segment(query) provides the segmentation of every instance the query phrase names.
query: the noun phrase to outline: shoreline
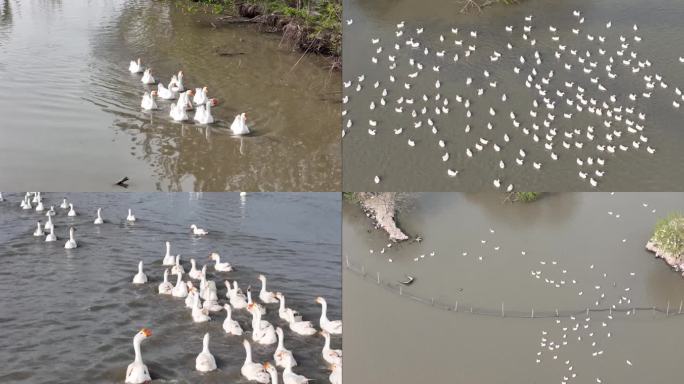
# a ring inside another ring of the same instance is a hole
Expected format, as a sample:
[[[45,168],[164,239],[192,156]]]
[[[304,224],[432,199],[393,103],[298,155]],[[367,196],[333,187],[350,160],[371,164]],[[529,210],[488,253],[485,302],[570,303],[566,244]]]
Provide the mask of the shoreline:
[[[681,261],[681,257],[665,251],[663,250],[651,239],[647,243],[645,247],[647,250],[655,254],[655,257],[661,259],[672,268],[677,272],[680,272],[684,277],[684,261]]]
[[[407,235],[398,227],[396,219],[396,201],[394,197],[394,193],[381,193],[377,194],[368,192],[360,192],[355,194],[357,200],[368,218],[375,222],[375,227],[384,230],[389,236],[390,240],[397,242],[408,240],[409,236]]]

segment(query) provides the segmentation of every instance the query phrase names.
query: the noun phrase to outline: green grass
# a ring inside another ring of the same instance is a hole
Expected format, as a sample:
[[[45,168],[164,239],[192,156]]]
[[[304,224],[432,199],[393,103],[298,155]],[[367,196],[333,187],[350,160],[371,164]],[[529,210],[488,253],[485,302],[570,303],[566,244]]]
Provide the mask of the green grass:
[[[680,257],[684,255],[684,216],[680,213],[673,213],[658,222],[655,227],[652,239],[662,250]]]
[[[514,201],[519,202],[531,202],[535,201],[540,198],[541,193],[537,192],[515,192],[514,199]]]

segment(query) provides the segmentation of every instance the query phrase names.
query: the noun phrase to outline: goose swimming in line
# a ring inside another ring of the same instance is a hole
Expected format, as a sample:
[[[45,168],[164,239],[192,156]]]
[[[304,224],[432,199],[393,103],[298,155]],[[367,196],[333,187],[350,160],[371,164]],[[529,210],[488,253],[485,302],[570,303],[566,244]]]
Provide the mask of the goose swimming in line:
[[[295,310],[291,308],[287,308],[285,304],[285,296],[281,293],[277,291],[276,296],[280,302],[279,311],[279,317],[284,320],[289,321],[291,316],[290,313],[294,317],[296,321],[302,321],[302,315]]]
[[[313,325],[310,321],[299,321],[295,319],[293,314],[289,312],[289,320],[288,318],[290,329],[295,333],[306,336],[310,336],[315,334],[316,330]]]
[[[177,97],[177,93],[164,86],[164,84],[160,82],[158,85],[157,90],[157,95],[161,98],[165,100],[171,100],[176,98]]]
[[[210,321],[209,313],[208,309],[201,308],[200,303],[200,299],[199,295],[195,295],[194,299],[192,311],[192,315],[193,321],[198,323]],[[197,288],[192,288],[195,290]]]
[[[233,308],[240,309],[246,308],[248,304],[247,298],[242,292],[238,285],[237,281],[233,281],[233,289],[230,284],[226,279],[225,283],[227,290],[228,288],[227,297],[229,298],[230,304]]]
[[[73,249],[77,248],[77,242],[76,242],[74,237],[75,229],[74,227],[70,227],[69,232],[69,241],[68,239],[63,248],[68,249]]]
[[[316,297],[316,303],[321,304],[322,308],[322,311],[320,319],[320,327],[324,330],[331,334],[342,334],[342,321],[338,320],[332,321],[328,319],[327,314],[327,303],[324,298],[320,297]]]
[[[246,135],[251,132],[246,124],[246,113],[242,113],[237,115],[231,125],[231,132],[235,135]]]
[[[228,304],[224,304],[223,308],[225,309],[227,314],[225,319],[223,323],[223,328],[227,334],[239,336],[243,334],[243,330],[240,325],[237,321],[232,319],[232,307]]]
[[[233,269],[229,262],[221,262],[220,260],[220,256],[218,253],[214,252],[209,255],[211,260],[215,261],[214,269],[217,271],[222,272],[228,272],[233,271]]]
[[[157,91],[153,91],[149,92],[145,92],[142,99],[141,104],[141,108],[145,109],[146,110],[154,110],[158,109],[158,107],[154,99],[154,98],[157,94]]]
[[[215,122],[215,121],[211,113],[211,108],[215,103],[215,99],[211,99],[204,104],[198,106],[193,120],[200,124],[211,124]]]
[[[171,118],[175,121],[185,121],[189,119],[189,117],[185,109],[181,103],[177,103],[173,103],[171,104],[171,108],[169,114]]]
[[[126,217],[127,222],[134,222],[136,221],[136,217],[132,214],[132,209],[129,208],[127,218]]]
[[[276,327],[276,333],[278,337],[278,345],[274,354],[274,358],[276,365],[284,368],[287,361],[287,357],[291,357],[291,364],[298,365],[292,354],[292,352],[284,347],[284,335],[283,331],[281,327]]]
[[[207,88],[206,86],[202,88],[196,88],[195,91],[193,98],[193,103],[196,105],[203,105],[208,101],[207,92]]]
[[[57,240],[57,238],[55,234],[54,233],[54,226],[48,231],[50,231],[48,235],[46,236],[45,241],[46,242],[53,242]]]
[[[130,61],[129,67],[129,71],[134,74],[143,72],[143,67],[141,64],[141,59],[139,58],[138,57],[137,61]]]
[[[137,274],[134,276],[133,280],[133,284],[145,284],[147,281],[147,277],[143,271],[143,261],[139,261]]]
[[[135,358],[133,362],[127,366],[125,383],[130,384],[140,384],[150,382],[151,378],[147,367],[144,363],[142,358],[140,346],[142,341],[152,335],[152,333],[148,328],[144,328],[139,332],[137,333],[133,339]]]
[[[185,90],[183,82],[183,72],[179,71],[177,75],[174,75],[169,83],[169,88],[175,92],[184,92]]]
[[[342,350],[338,349],[331,349],[330,344],[330,340],[331,338],[329,333],[325,331],[321,331],[320,334],[325,338],[325,342],[322,351],[322,355],[325,361],[331,364],[342,364]]]
[[[209,333],[205,333],[203,340],[203,348],[199,355],[196,358],[196,370],[202,372],[209,372],[217,369],[216,361],[214,357],[211,353],[209,349],[209,343],[210,337]]]
[[[267,304],[276,303],[278,303],[278,299],[274,293],[266,290],[266,278],[263,274],[258,276],[258,278],[261,282],[261,288],[260,292],[259,297],[261,301]]]
[[[174,287],[168,280],[169,271],[167,267],[164,271],[163,278],[163,282],[159,284],[158,289],[158,293],[160,294],[171,295]]]
[[[172,266],[176,264],[176,261],[174,256],[170,253],[171,246],[170,242],[166,241],[165,243],[166,247],[166,253],[163,259],[163,265],[166,266]]]
[[[74,209],[73,204],[69,203],[69,207],[70,209],[67,215],[69,217],[74,217],[78,215]]]
[[[41,221],[37,221],[36,224],[36,228],[33,234],[33,236],[38,237],[40,236],[41,237],[45,235],[43,231]]]
[[[189,295],[188,294],[188,288],[186,284],[182,281],[182,273],[178,273],[177,276],[177,280],[176,284],[172,290],[172,296],[180,298],[184,298]]]
[[[272,324],[265,320],[262,320],[262,316],[257,307],[253,304],[247,306],[248,311],[252,314],[252,337],[253,341],[263,345],[268,345],[276,343],[277,341],[275,330]]]
[[[203,236],[208,234],[208,231],[205,230],[201,228],[199,228],[194,224],[193,223],[190,227],[191,230],[194,235],[199,236]]]
[[[144,73],[141,79],[141,82],[144,84],[148,85],[153,84],[156,82],[154,77],[153,77],[151,72],[151,68],[147,68],[149,69],[145,69]]]
[[[189,277],[195,280],[200,280],[202,277],[202,272],[201,270],[196,268],[196,262],[194,258],[191,258],[190,263],[191,261],[191,268],[188,274]]]
[[[255,381],[260,383],[265,384],[269,383],[270,377],[261,364],[254,363],[252,359],[251,346],[248,340],[244,339],[243,343],[245,350],[246,355],[245,360],[241,368],[241,374],[246,378],[251,381]]]
[[[94,224],[96,225],[103,224],[103,219],[101,215],[101,208],[98,208],[97,211],[97,216],[95,220],[94,219]]]

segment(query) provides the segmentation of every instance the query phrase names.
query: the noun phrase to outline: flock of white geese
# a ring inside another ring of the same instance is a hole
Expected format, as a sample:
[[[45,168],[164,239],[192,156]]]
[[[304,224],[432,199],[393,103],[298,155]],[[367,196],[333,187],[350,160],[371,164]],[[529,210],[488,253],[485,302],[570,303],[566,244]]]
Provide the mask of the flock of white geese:
[[[187,111],[195,111],[192,120],[199,124],[213,124],[215,120],[210,109],[218,103],[217,99],[208,97],[208,87],[197,88],[194,90],[185,88],[182,70],[173,75],[167,86],[155,79],[150,68],[145,68],[139,58],[129,63],[129,71],[134,74],[142,73],[141,82],[146,85],[152,85],[157,84],[157,90],[144,93],[141,103],[141,108],[148,111],[159,109],[155,99],[158,97],[164,100],[178,100],[170,105],[169,116],[175,121],[179,122],[191,120]],[[231,124],[231,132],[235,135],[248,135],[250,131],[246,123],[246,113],[239,113]]]
[[[607,164],[624,152],[637,151],[653,155],[656,151],[647,134],[650,119],[644,108],[648,102],[669,103],[676,111],[684,101],[683,90],[669,83],[640,49],[647,39],[639,35],[639,25],[621,26],[605,20],[596,27],[587,27],[581,11],[573,11],[569,27],[556,27],[529,15],[518,25],[507,25],[501,32],[506,38],[502,44],[481,38],[476,30],[462,30],[455,26],[449,31],[435,33],[437,41],[432,40],[423,26],[411,28],[403,21],[398,23],[390,39],[371,37],[368,64],[363,71],[347,78],[345,82],[343,136],[354,131],[353,126],[360,124],[370,143],[379,147],[389,142],[405,143],[409,152],[419,147],[434,149],[434,164],[443,164],[445,177],[457,178],[478,156],[487,163],[494,177],[488,181],[497,189],[514,190],[517,177],[522,172],[541,172],[546,161],[576,164],[577,177],[597,188],[606,174]],[[384,178],[393,176],[380,169],[369,183],[381,183]],[[447,116],[458,116],[447,121]]]
[[[262,345],[274,345],[273,362],[260,363],[253,360],[250,341],[246,338],[242,341],[245,351],[245,360],[240,373],[249,381],[279,384],[279,373],[275,367],[282,367],[282,382],[286,384],[303,384],[312,380],[292,371],[297,365],[294,353],[284,346],[284,329],[262,318],[270,311],[275,311],[292,333],[304,336],[322,335],[324,340],[321,352],[323,361],[331,371],[329,379],[332,384],[342,384],[342,350],[331,348],[331,335],[342,335],[342,320],[329,320],[327,313],[327,301],[322,297],[316,297],[315,302],[321,306],[321,314],[317,325],[313,322],[304,320],[298,311],[286,306],[285,295],[280,292],[272,292],[267,289],[267,278],[263,274],[258,276],[261,286],[257,299],[253,298],[250,285],[245,294],[236,281],[225,280],[227,302],[220,305],[216,282],[207,278],[207,264],[199,268],[194,258],[190,260],[190,270],[186,273],[178,255],[171,255],[171,244],[166,241],[166,252],[161,263],[166,267],[163,273],[163,280],[158,286],[158,294],[183,299],[185,306],[189,309],[194,322],[203,323],[212,320],[212,313],[225,311],[226,315],[221,328],[228,334],[238,336],[251,332],[252,342]],[[47,222],[39,220],[33,233],[35,237],[45,237],[46,242],[58,241],[53,220],[58,211],[54,206],[46,207],[41,192],[27,192],[20,204],[21,208],[45,215]],[[137,384],[151,381],[150,373],[142,357],[141,342],[152,335],[151,329],[143,328],[133,337],[134,361],[126,368],[125,383]],[[214,371],[218,368],[214,357],[209,348],[210,336],[205,333],[202,348],[196,359],[196,370],[202,372]],[[214,251],[210,256],[216,273],[227,273],[235,268]],[[240,323],[232,318],[233,310],[245,310],[253,317],[250,325],[244,329]],[[132,284],[148,284],[148,278],[144,270],[143,261],[139,261],[137,271],[132,280]],[[74,217],[78,215],[73,205],[65,197],[58,208],[66,212],[66,217]],[[70,226],[64,249],[74,249],[78,247],[75,235],[75,227]],[[208,231],[192,223],[190,230],[194,236],[202,237],[209,235]],[[93,225],[104,224],[102,209],[98,207]],[[137,220],[130,208],[125,221],[132,223]],[[169,275],[176,275],[175,285],[169,281]],[[4,200],[0,192],[0,201]],[[184,280],[185,274],[190,279]]]

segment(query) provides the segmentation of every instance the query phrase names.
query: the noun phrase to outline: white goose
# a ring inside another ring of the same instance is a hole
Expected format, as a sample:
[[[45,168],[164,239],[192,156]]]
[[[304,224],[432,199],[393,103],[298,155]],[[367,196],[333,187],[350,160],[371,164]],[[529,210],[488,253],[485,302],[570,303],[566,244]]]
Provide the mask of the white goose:
[[[220,260],[220,256],[218,253],[214,252],[209,256],[211,260],[215,261],[214,269],[217,271],[222,272],[229,272],[233,270],[231,265],[227,262],[221,262]]]
[[[70,209],[67,215],[69,217],[74,217],[78,215],[74,209],[73,204],[69,203],[69,207]]]
[[[195,89],[195,93],[193,97],[193,103],[199,106],[199,105],[203,105],[208,101],[207,92],[207,88],[206,86],[202,88],[197,88]]]
[[[331,367],[332,371],[329,377],[329,380],[331,384],[342,384],[342,365],[340,364],[332,364]]]
[[[33,234],[33,236],[37,237],[41,237],[45,235],[43,231],[41,221],[37,221],[36,224],[36,228]]]
[[[294,318],[292,313],[290,313],[289,323],[290,329],[294,332],[298,334],[308,336],[313,335],[317,332],[313,325],[310,321],[298,321]]]
[[[263,364],[263,366],[270,376],[271,378],[271,384],[277,384],[279,383],[278,374],[276,367],[275,367],[268,362],[267,362]]]
[[[54,225],[51,229],[50,227],[50,233],[46,236],[45,241],[48,242],[53,242],[57,240],[57,238],[55,234],[54,233]]]
[[[44,228],[47,232],[48,231],[54,228],[54,225],[52,221],[51,216],[48,216],[48,219],[44,226]]]
[[[159,284],[158,289],[158,293],[160,294],[171,295],[174,287],[168,280],[169,271],[167,267],[164,271],[163,278],[163,282]]]
[[[205,230],[201,228],[199,228],[194,224],[193,223],[190,227],[194,235],[199,236],[203,236],[208,234],[208,231]]]
[[[198,323],[210,321],[209,313],[208,309],[201,308],[200,303],[200,299],[197,295],[194,300],[192,311],[192,315],[193,321]]]
[[[228,304],[224,304],[224,308],[227,313],[226,317],[223,323],[223,328],[227,334],[239,336],[243,334],[243,331],[240,325],[237,321],[232,319],[232,307]]]
[[[196,370],[202,372],[209,372],[217,369],[216,361],[214,357],[211,353],[209,349],[209,343],[210,337],[209,333],[205,333],[203,340],[203,348],[199,355],[196,358]]]
[[[147,277],[143,271],[143,261],[139,261],[137,274],[134,276],[133,280],[133,284],[145,284],[147,281]]]
[[[179,103],[173,103],[171,104],[171,108],[169,114],[171,118],[175,121],[185,121],[189,119],[189,117],[185,109],[179,100]]]
[[[166,247],[166,253],[163,259],[163,265],[166,266],[172,266],[176,264],[175,257],[170,253],[171,246],[170,242],[166,241],[165,243]]]
[[[330,340],[331,338],[329,333],[325,331],[321,331],[320,334],[325,337],[325,341],[324,346],[322,350],[322,355],[325,361],[332,365],[332,364],[336,364],[341,365],[342,361],[342,350],[338,349],[331,349],[330,344]]]
[[[49,216],[54,216],[56,213],[54,209],[54,206],[50,206],[50,208],[47,213],[46,211],[46,216],[51,217]],[[2,197],[0,194],[0,201],[2,201]]]
[[[136,217],[133,215],[132,211],[133,210],[129,208],[128,211],[127,219],[125,219],[129,222],[134,222],[136,221]]]
[[[340,320],[332,321],[327,318],[327,303],[324,298],[320,297],[316,297],[316,303],[321,304],[322,308],[322,311],[320,319],[320,327],[324,330],[331,334],[342,334],[342,321]]]
[[[189,277],[195,280],[200,280],[202,276],[202,274],[201,270],[197,269],[196,264],[195,258],[191,258],[190,263],[191,261],[191,268],[188,274]]]
[[[245,362],[243,364],[241,368],[241,374],[246,378],[251,381],[255,381],[264,384],[268,384],[270,379],[269,375],[261,364],[255,363],[252,361],[251,346],[246,338],[243,342],[246,354]]]
[[[264,306],[260,304],[256,303],[253,302],[251,292],[251,286],[249,286],[247,290],[247,304],[246,309],[247,307],[248,311],[250,310],[251,306],[253,306],[258,309],[262,316],[266,314],[266,310]]]
[[[285,304],[285,296],[281,293],[277,291],[276,296],[280,300],[279,313],[280,318],[284,320],[289,321],[290,317],[290,313],[292,313],[294,317],[297,321],[302,321],[302,315],[295,310],[291,308],[287,308]]]
[[[186,284],[182,281],[182,273],[178,273],[177,276],[177,280],[176,284],[172,290],[172,295],[173,297],[184,298],[189,295],[188,294],[188,288]]]
[[[260,344],[268,345],[278,342],[277,341],[275,330],[272,324],[265,320],[262,320],[260,311],[253,305],[248,306],[248,311],[252,313],[252,340]]]
[[[260,300],[265,303],[270,304],[274,303],[278,303],[278,300],[275,294],[275,293],[266,290],[266,285],[267,281],[265,276],[263,274],[258,277],[261,282],[261,288],[259,296]]]
[[[156,81],[151,72],[151,68],[146,68],[142,77],[141,80],[142,83],[147,85],[154,84]]]
[[[150,382],[151,380],[147,366],[143,363],[140,346],[142,341],[152,335],[151,330],[144,328],[139,332],[137,333],[133,339],[133,343],[135,355],[134,361],[127,367],[125,383],[130,384],[140,384]]]
[[[67,202],[66,198],[64,198],[62,203],[60,204],[60,208],[65,209],[69,208],[69,204]]]
[[[138,57],[137,61],[130,61],[129,67],[129,71],[132,73],[140,73],[144,70],[142,65],[141,64],[141,59],[139,58]]]
[[[180,263],[180,255],[176,255],[175,259],[175,263],[172,268],[171,270],[171,274],[173,275],[184,274],[185,272],[184,268],[183,267]]]
[[[205,289],[204,300],[205,298],[202,308],[210,311],[211,312],[220,312],[223,308],[218,303],[218,298],[216,289],[214,284],[210,289]]]
[[[246,113],[242,113],[237,115],[231,125],[231,130],[234,135],[246,135],[251,132],[246,124]]]
[[[74,236],[75,229],[74,227],[70,227],[69,232],[69,241],[68,239],[63,248],[68,249],[73,249],[77,248],[77,243]]]
[[[228,291],[226,295],[230,302],[230,305],[236,309],[243,309],[248,305],[247,298],[238,286],[237,281],[234,281],[232,290],[231,287],[230,282],[226,280],[225,284]]]
[[[276,331],[278,338],[278,345],[274,354],[274,358],[276,365],[284,368],[288,357],[292,358],[291,359],[291,363],[296,366],[297,363],[292,354],[292,352],[284,347],[284,335],[283,331],[281,327],[277,327]]]
[[[296,374],[292,370],[292,365],[287,363],[283,373],[283,380],[284,384],[305,384],[312,380],[305,377],[306,376]]]
[[[211,113],[211,108],[213,104],[213,100],[211,100],[203,104],[198,107],[194,117],[194,120],[200,124],[211,124],[215,122],[213,115]]]
[[[169,88],[176,92],[181,92],[185,91],[185,90],[183,82],[183,72],[179,70],[178,74],[173,76],[169,84]]]
[[[94,224],[97,225],[105,223],[101,215],[101,208],[98,208],[97,211],[97,216],[95,220],[94,219]]]
[[[172,100],[176,98],[177,97],[177,93],[166,87],[165,87],[163,83],[159,83],[157,89],[157,95],[161,98],[165,100]]]
[[[191,281],[187,281],[186,284],[188,292],[188,293],[185,299],[185,306],[190,309],[192,310],[194,303],[195,297],[199,295],[199,293],[196,288],[195,290],[193,283]]]
[[[153,91],[149,92],[145,92],[142,99],[141,104],[141,108],[145,110],[154,110],[158,109],[158,107],[154,99],[157,94],[157,91]]]

